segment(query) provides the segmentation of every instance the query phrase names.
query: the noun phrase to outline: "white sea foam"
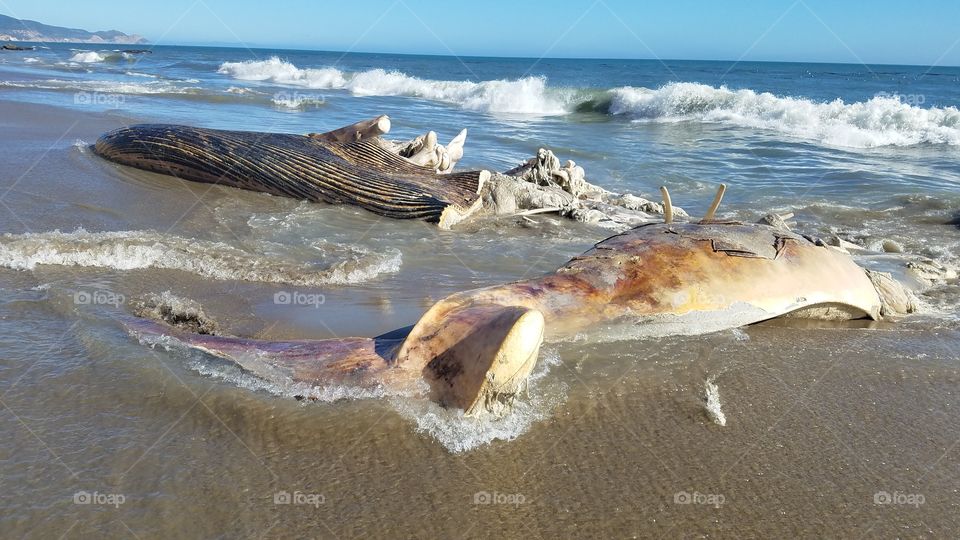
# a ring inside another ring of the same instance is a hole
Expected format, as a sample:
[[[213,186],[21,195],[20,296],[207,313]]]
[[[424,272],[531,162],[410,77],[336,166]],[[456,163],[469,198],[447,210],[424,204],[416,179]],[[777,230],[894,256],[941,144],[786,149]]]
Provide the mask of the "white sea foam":
[[[85,51],[83,52],[78,52],[71,57],[68,61],[80,63],[94,63],[106,61],[107,56],[101,53],[93,51]]]
[[[694,83],[671,83],[657,89],[626,87],[611,90],[612,98],[609,113],[623,115],[642,121],[694,121],[713,122],[774,131],[790,136],[814,140],[838,146],[865,148],[893,145],[902,146],[926,143],[960,145],[960,111],[954,107],[926,109],[905,103],[893,96],[879,96],[864,102],[846,103],[838,99],[826,104],[801,98],[775,96],[770,93],[758,93],[748,89],[737,90]]]
[[[424,399],[392,399],[393,404],[400,414],[415,423],[417,431],[432,437],[452,453],[462,453],[490,443],[496,440],[509,441],[515,439],[527,431],[537,422],[543,420],[566,395],[566,386],[554,379],[549,382],[545,377],[552,367],[560,364],[560,356],[554,351],[545,351],[541,355],[535,368],[528,381],[529,395],[517,398],[508,414],[498,418],[485,417],[475,418],[464,416],[463,411],[443,408],[431,401]]]
[[[706,380],[704,390],[705,410],[710,419],[716,424],[722,426],[726,426],[726,417],[722,409],[719,394],[719,389],[712,377]]]
[[[219,242],[192,239],[150,231],[89,232],[79,229],[73,232],[64,233],[59,231],[16,235],[6,234],[0,236],[0,266],[20,270],[32,270],[38,265],[56,265],[107,268],[126,270],[153,268],[183,271],[218,280],[239,280],[313,286],[356,283],[372,279],[382,274],[398,271],[402,261],[400,252],[396,250],[374,253],[356,247],[330,257],[335,262],[319,267],[309,264],[290,264]]]
[[[93,80],[87,81],[77,80],[45,79],[47,80],[23,81],[12,81],[6,80],[0,81],[0,87],[49,90],[98,92],[106,94],[125,94],[136,95],[141,94],[145,95],[158,94],[196,94],[202,92],[199,87],[183,86],[165,81],[133,82],[103,81]]]
[[[247,88],[242,87],[230,86],[225,91],[226,93],[237,94],[247,94],[256,93],[254,90]]]
[[[282,60],[275,56],[267,60],[259,61],[227,62],[221,65],[218,72],[229,75],[235,79],[253,81],[268,81],[283,84],[317,89],[340,88],[344,87],[346,83],[343,72],[335,68],[301,69],[290,63]]]
[[[267,60],[222,63],[218,72],[240,80],[262,81],[314,89],[328,89],[347,90],[356,95],[369,96],[409,96],[459,104],[466,109],[497,113],[549,115],[563,114],[567,111],[563,100],[548,95],[546,81],[543,77],[530,77],[514,80],[498,80],[478,82],[466,81],[445,81],[422,79],[399,72],[376,69],[355,73],[346,73],[334,68],[302,69],[275,56]]]

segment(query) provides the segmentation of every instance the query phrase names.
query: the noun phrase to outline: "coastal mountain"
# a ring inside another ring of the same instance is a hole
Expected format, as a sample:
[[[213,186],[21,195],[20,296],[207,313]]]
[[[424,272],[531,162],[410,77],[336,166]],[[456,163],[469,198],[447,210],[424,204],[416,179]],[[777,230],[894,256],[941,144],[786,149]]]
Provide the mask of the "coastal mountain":
[[[0,41],[56,42],[94,43],[137,44],[147,43],[147,40],[140,36],[134,34],[130,35],[115,30],[91,32],[85,30],[68,28],[49,25],[30,20],[22,20],[0,14]]]

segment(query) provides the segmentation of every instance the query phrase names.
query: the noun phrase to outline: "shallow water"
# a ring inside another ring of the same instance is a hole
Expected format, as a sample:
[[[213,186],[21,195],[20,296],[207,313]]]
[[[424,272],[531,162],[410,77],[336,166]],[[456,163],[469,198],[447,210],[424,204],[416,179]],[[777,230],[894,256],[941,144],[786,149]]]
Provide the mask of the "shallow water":
[[[599,228],[538,216],[537,223],[485,222],[446,232],[427,224],[384,220],[356,209],[312,204],[174,180],[105,163],[85,148],[102,132],[135,121],[179,121],[218,127],[298,132],[319,131],[383,112],[391,115],[399,138],[435,128],[443,138],[470,127],[465,165],[507,169],[545,145],[584,166],[591,182],[650,196],[663,183],[694,216],[704,211],[717,181],[730,183],[723,215],[752,220],[768,210],[796,212],[797,229],[809,234],[837,234],[868,247],[890,238],[910,253],[957,265],[960,230],[948,224],[960,208],[960,170],[950,125],[923,116],[958,105],[954,69],[907,68],[772,64],[724,65],[713,63],[611,65],[546,61],[525,74],[521,61],[349,55],[337,67],[346,79],[387,65],[427,81],[506,80],[545,74],[543,93],[529,80],[520,105],[507,101],[517,88],[435,85],[364,75],[380,96],[333,84],[283,79],[254,82],[216,71],[225,63],[250,60],[250,52],[160,47],[148,58],[69,63],[78,52],[64,47],[27,53],[39,62],[0,56],[0,123],[7,133],[0,171],[0,410],[6,436],[0,444],[0,528],[7,536],[269,537],[440,536],[953,536],[960,530],[957,283],[942,285],[924,295],[924,313],[894,324],[774,322],[703,336],[546,346],[529,389],[508,418],[479,422],[442,409],[416,395],[385,395],[326,387],[297,402],[304,389],[271,386],[215,359],[169,344],[144,345],[123,330],[122,320],[143,297],[165,291],[198,302],[226,333],[270,339],[373,335],[412,323],[433,302],[454,291],[547,273],[610,233]],[[835,120],[803,124],[802,119],[839,96],[846,104],[867,103],[879,92],[927,96],[914,110],[881,101],[848,127],[842,139]],[[631,113],[571,112],[585,88],[595,97],[624,85],[660,93]],[[750,96],[717,95],[719,84],[802,101],[793,120],[784,100],[761,106]],[[321,53],[279,52],[297,70],[329,67],[337,58]],[[323,104],[292,108],[272,101],[279,92],[323,92]],[[152,78],[165,84],[201,90],[176,94],[138,94]],[[436,93],[448,87],[481,105],[463,107]],[[276,304],[276,293],[320,299],[303,305]],[[712,99],[737,103],[689,109]],[[874,256],[861,262],[881,266],[890,262]],[[269,62],[271,51],[258,51],[255,61]],[[713,89],[670,86],[693,81]],[[294,504],[274,503],[286,491]],[[74,502],[86,491],[93,504]]]

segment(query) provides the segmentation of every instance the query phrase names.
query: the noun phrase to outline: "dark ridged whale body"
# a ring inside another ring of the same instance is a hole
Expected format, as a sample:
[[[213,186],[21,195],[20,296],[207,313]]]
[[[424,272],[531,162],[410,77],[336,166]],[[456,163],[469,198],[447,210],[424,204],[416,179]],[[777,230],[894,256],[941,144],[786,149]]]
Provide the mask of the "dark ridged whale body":
[[[368,139],[342,142],[301,135],[217,130],[176,125],[146,124],[126,127],[107,133],[97,140],[94,150],[97,155],[114,162],[187,180],[224,185],[316,202],[354,205],[390,218],[428,220],[446,228],[463,219],[480,207],[479,190],[488,173],[484,170],[440,175],[432,169],[416,165],[382,148],[376,140]]]

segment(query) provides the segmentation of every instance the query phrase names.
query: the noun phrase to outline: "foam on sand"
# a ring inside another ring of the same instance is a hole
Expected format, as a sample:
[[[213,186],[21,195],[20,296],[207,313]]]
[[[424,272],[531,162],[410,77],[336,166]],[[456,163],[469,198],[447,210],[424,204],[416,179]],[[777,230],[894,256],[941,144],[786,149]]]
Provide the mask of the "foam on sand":
[[[31,270],[40,265],[58,265],[128,270],[154,268],[184,271],[212,279],[280,283],[308,286],[359,283],[373,279],[382,274],[398,272],[401,264],[401,253],[396,250],[386,250],[382,253],[374,253],[364,248],[330,244],[333,263],[319,267],[309,264],[286,263],[264,255],[218,242],[192,239],[149,231],[90,232],[82,228],[65,234],[59,231],[16,235],[6,234],[0,236],[0,266],[18,270]]]
[[[726,418],[721,406],[718,387],[715,382],[712,376],[705,381],[704,390],[704,405],[705,411],[710,419],[717,425],[722,426],[726,426]]]
[[[529,430],[535,423],[546,418],[556,405],[564,400],[566,395],[566,386],[554,379],[550,380],[545,377],[552,367],[560,363],[560,356],[555,351],[542,351],[533,372],[527,381],[528,387],[527,395],[518,396],[507,414],[499,418],[487,416],[476,418],[464,416],[462,410],[445,409],[426,399],[395,399],[391,401],[400,414],[415,424],[417,431],[436,440],[452,453],[463,453],[491,443],[496,440],[507,441],[513,440]]]

